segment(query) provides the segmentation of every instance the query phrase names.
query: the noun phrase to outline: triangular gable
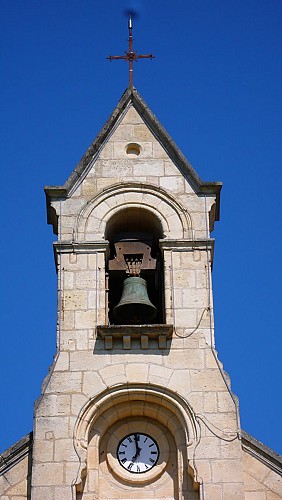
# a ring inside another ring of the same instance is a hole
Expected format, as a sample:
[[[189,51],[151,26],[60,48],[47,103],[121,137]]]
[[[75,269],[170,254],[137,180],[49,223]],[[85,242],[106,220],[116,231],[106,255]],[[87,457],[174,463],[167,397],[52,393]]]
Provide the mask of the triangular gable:
[[[219,220],[219,197],[222,183],[216,182],[203,182],[167,132],[154,115],[135,87],[128,87],[124,93],[115,109],[97,136],[71,174],[63,186],[46,186],[45,190],[47,201],[48,223],[53,223],[50,207],[50,201],[59,198],[67,198],[79,180],[84,178],[89,168],[89,166],[98,155],[113,130],[117,125],[123,116],[128,106],[133,105],[136,110],[159,142],[176,165],[182,174],[193,188],[197,194],[215,194],[217,199],[213,216],[214,220]]]

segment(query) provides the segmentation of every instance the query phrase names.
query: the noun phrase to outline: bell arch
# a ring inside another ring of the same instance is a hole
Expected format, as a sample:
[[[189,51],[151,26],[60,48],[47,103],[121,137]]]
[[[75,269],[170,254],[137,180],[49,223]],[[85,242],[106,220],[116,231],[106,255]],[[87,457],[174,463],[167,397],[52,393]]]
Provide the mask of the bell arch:
[[[106,262],[107,277],[108,283],[107,289],[108,297],[108,319],[110,324],[160,324],[165,322],[164,293],[163,260],[159,244],[159,240],[163,238],[163,229],[159,218],[152,212],[142,207],[125,207],[114,213],[107,223],[106,227],[105,236],[109,243],[109,253]]]
[[[124,183],[108,187],[97,195],[86,204],[81,210],[77,218],[73,233],[73,240],[75,243],[88,241],[94,241],[106,239],[105,233],[108,222],[116,213],[123,209],[135,209],[142,208],[150,212],[155,215],[161,225],[164,238],[175,239],[192,238],[193,229],[190,214],[183,208],[179,202],[161,188],[153,186],[134,183]]]
[[[148,498],[154,497],[159,488],[168,492],[167,498],[184,499],[198,499],[198,485],[194,480],[193,462],[192,458],[198,437],[198,427],[192,410],[184,399],[164,388],[155,385],[133,384],[128,386],[114,387],[109,389],[97,397],[92,399],[82,408],[75,428],[74,437],[75,448],[80,462],[80,469],[76,483],[77,499],[82,500],[95,493],[95,498],[105,498],[100,490],[105,481],[113,488],[124,489],[128,483],[132,491],[132,477],[129,473],[123,474],[122,468],[118,466],[116,449],[118,443],[121,438],[133,432],[146,432],[158,439],[161,452],[159,463],[150,474],[133,481],[137,489],[142,486],[148,493]],[[111,498],[110,492],[106,498]]]

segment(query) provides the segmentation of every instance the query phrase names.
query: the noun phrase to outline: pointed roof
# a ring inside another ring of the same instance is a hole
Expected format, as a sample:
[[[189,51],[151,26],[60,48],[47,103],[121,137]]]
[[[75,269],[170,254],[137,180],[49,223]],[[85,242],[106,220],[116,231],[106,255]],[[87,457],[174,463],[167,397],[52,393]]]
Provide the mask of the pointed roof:
[[[176,145],[173,140],[152,112],[137,90],[134,86],[129,86],[125,91],[113,112],[95,139],[77,165],[63,186],[46,186],[44,189],[46,194],[47,200],[48,223],[52,223],[52,215],[50,209],[50,201],[56,199],[67,198],[70,194],[75,186],[86,174],[90,165],[99,153],[113,129],[119,122],[127,108],[131,105],[133,105],[151,131],[166,151],[170,157],[193,188],[197,194],[215,194],[217,198],[215,214],[215,220],[219,220],[219,198],[222,182],[203,182],[198,175],[189,162]]]

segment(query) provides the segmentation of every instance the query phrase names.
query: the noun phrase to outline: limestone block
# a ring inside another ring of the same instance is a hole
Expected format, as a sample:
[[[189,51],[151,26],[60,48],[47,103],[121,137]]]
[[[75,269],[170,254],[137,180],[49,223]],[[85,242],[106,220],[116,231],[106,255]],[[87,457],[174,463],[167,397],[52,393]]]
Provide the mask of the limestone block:
[[[282,497],[282,477],[273,471],[270,471],[265,480],[264,481],[265,486],[278,495],[281,495],[281,499]]]
[[[66,290],[73,289],[74,285],[74,273],[72,272],[67,271],[63,271],[63,289]]]
[[[60,463],[66,461],[70,462],[72,461],[76,461],[78,460],[77,455],[74,448],[72,439],[59,439],[55,441],[54,452],[54,461]]]
[[[281,494],[276,494],[271,491],[266,491],[266,496],[267,500],[281,500],[282,496],[282,492]]]
[[[32,479],[35,486],[41,485],[46,486],[61,485],[64,481],[63,464],[55,463],[43,463],[41,464],[35,464],[34,466]]]
[[[86,311],[76,311],[75,314],[75,328],[84,330],[87,329],[92,329],[95,327],[96,321],[96,311],[94,310],[88,310]]]
[[[81,210],[85,204],[85,200],[82,198],[68,198],[62,202],[60,208],[60,202],[52,202],[52,206],[54,206],[58,214],[59,214],[61,210],[61,216],[66,216],[77,215]]]
[[[76,332],[76,346],[77,350],[88,350],[88,339],[89,335],[88,334],[88,330],[80,330]]]
[[[225,413],[234,411],[234,401],[233,401],[229,392],[222,392],[218,393],[218,410],[219,412],[223,412]]]
[[[201,459],[205,458],[212,459],[219,458],[220,456],[220,452],[219,439],[215,437],[209,437],[211,436],[207,437],[201,437],[200,443],[196,451],[196,458],[201,458]]]
[[[37,486],[33,485],[32,490],[32,500],[53,500],[53,496],[54,488],[50,487]]]
[[[146,176],[145,181],[147,183],[151,185],[156,186],[158,187],[159,185],[159,177],[150,176]],[[139,182],[142,182],[142,177],[139,177]]]
[[[183,177],[181,175],[177,176],[171,176],[161,177],[160,180],[160,186],[164,189],[169,192],[178,193],[182,193],[184,190],[184,181]]]
[[[74,312],[72,311],[64,311],[61,315],[61,329],[64,330],[72,330],[74,327]]]
[[[197,270],[195,271],[196,275],[196,288],[208,288],[208,279],[206,270]]]
[[[63,231],[73,230],[73,229],[75,226],[76,220],[76,216],[70,216],[64,215],[63,217],[62,215],[62,220],[61,224],[63,229]]]
[[[70,372],[54,372],[46,388],[46,393],[52,393],[50,392],[58,393],[62,392],[66,393],[81,392],[81,386],[82,376],[81,372],[76,371],[72,373]]]
[[[170,161],[167,153],[160,143],[154,140],[153,145],[153,157],[155,158],[162,159],[166,159],[165,166],[165,174],[168,175],[175,175],[179,174],[179,172],[175,165]]]
[[[65,350],[69,351],[76,350],[76,340],[77,336],[75,331],[65,331],[61,330],[60,335],[60,350],[63,351]]]
[[[167,386],[170,389],[184,396],[185,396],[190,393],[190,382],[189,371],[187,370],[175,370],[172,375]]]
[[[105,267],[105,253],[103,252],[96,252],[98,253],[89,254],[88,257],[88,268],[93,272],[93,271],[96,270],[97,265],[99,269],[104,269]]]
[[[185,180],[185,192],[191,194],[189,193],[194,193],[194,191],[190,184]]]
[[[191,330],[197,327],[197,321],[196,310],[194,309],[183,308],[181,309],[175,309],[175,323],[176,327],[191,328]]]
[[[191,370],[191,390],[200,391],[198,390],[206,391],[210,392],[215,390],[220,391],[226,390],[226,387],[218,370],[207,370],[203,371]]]
[[[236,440],[229,442],[223,441],[223,439],[220,443],[220,454],[222,458],[236,458],[240,457],[242,452],[241,449],[241,444],[236,438]]]
[[[68,352],[64,352],[59,352],[58,355],[57,360],[56,358],[55,369],[57,371],[65,371],[69,369],[69,356]]]
[[[105,189],[110,186],[112,185],[116,185],[118,181],[118,177],[107,177],[109,178],[98,177],[96,182],[97,184],[97,190],[98,192]]]
[[[84,372],[83,374],[83,378],[82,391],[85,395],[89,397],[93,396],[106,389],[106,384],[98,374],[94,372]]]
[[[153,176],[160,177],[164,175],[164,165],[162,160],[156,160],[148,162],[140,161],[134,165],[133,170],[133,175],[138,177],[139,176]]]
[[[205,394],[204,395],[204,411],[207,413],[215,413],[217,410],[217,393],[215,392],[209,392]]]
[[[193,369],[191,373],[195,373],[195,368],[202,371],[196,372],[197,373],[203,374],[202,369],[203,371],[204,365],[204,351],[197,349],[192,349],[188,351],[180,350],[172,350],[168,356],[164,360],[165,366],[175,369],[176,366],[179,369]],[[194,390],[201,390],[201,387],[194,387]],[[208,377],[208,374],[205,376]]]
[[[224,500],[222,496],[222,489],[220,485],[210,484],[206,484],[204,488],[205,496],[206,499],[209,500]]]
[[[108,384],[109,379],[116,378],[121,375],[125,377],[125,365],[123,364],[112,364],[114,365],[107,366],[103,368],[99,371],[101,377],[105,383],[107,386]],[[110,384],[114,383],[111,380]]]
[[[115,142],[116,141],[132,141],[133,133],[133,126],[130,124],[121,122],[116,129],[113,134],[111,138],[111,141]]]
[[[37,462],[52,462],[54,457],[54,444],[53,440],[49,440],[37,439],[34,441],[33,450],[33,459]]]
[[[245,500],[267,500],[266,493],[267,492],[261,492],[257,491],[255,492],[245,492]]]
[[[173,275],[174,287],[178,287],[182,289],[183,287],[188,288],[195,288],[196,284],[196,274],[194,274],[198,271],[183,269],[175,269]]]
[[[88,397],[83,394],[72,394],[71,397],[71,413],[74,415],[78,415],[80,412],[82,408],[88,399]],[[83,374],[83,383],[84,381],[84,375],[86,374]]]
[[[90,200],[96,195],[97,191],[96,180],[92,178],[88,178],[84,180],[82,186],[83,191],[83,195],[84,199],[88,201]]]
[[[71,352],[70,355],[70,372],[90,370],[96,369],[94,367],[94,357],[92,352],[87,350],[88,351],[79,351]]]
[[[155,137],[154,136],[147,126],[143,123],[132,126],[134,127],[133,128],[133,137],[134,137],[136,141],[148,141],[148,140],[156,143]]]
[[[213,460],[211,463],[213,478],[214,483],[230,483],[231,481],[234,483],[239,483],[243,480],[242,469],[242,464],[241,460],[234,460],[225,459],[221,460]],[[224,497],[224,499],[228,497]]]
[[[151,363],[150,362],[148,382],[167,386],[167,384],[172,375],[173,371],[169,368]]]
[[[245,499],[244,488],[243,484],[238,482],[238,483],[235,482],[231,483],[231,482],[233,478],[230,478],[230,483],[224,483],[222,487],[223,487],[223,499],[230,500],[238,500]]]
[[[125,371],[128,382],[131,383],[135,382],[146,383],[148,379],[148,373],[149,369],[148,364],[143,363],[139,363],[137,364],[131,363],[126,366]]]
[[[247,453],[243,453],[244,466],[244,470],[247,472],[254,478],[258,481],[264,483],[267,475],[269,474],[269,469],[264,464]]]
[[[217,369],[218,367],[218,366],[213,353],[211,349],[207,349],[205,355],[205,364],[206,368]]]
[[[207,289],[203,288],[199,289],[191,288],[183,288],[182,291],[182,300],[183,308],[201,308],[202,310],[208,306],[208,296]]]
[[[70,486],[61,486],[59,487],[55,487],[54,491],[54,495],[53,499],[56,500],[70,499],[72,495]]]
[[[143,120],[142,119],[134,107],[131,105],[128,109],[125,115],[123,116],[121,124],[130,124],[134,125],[139,124],[143,124]]]
[[[102,159],[112,159],[113,157],[113,143],[112,141],[108,141],[103,147],[101,151],[100,150],[99,158]]]
[[[264,491],[265,489],[264,485],[255,479],[250,476],[249,474],[244,471],[244,479],[245,491]]]
[[[212,482],[212,478],[211,465],[209,460],[205,459],[206,460],[198,459],[196,462],[197,469],[199,477],[201,477],[204,482],[204,483],[208,483]],[[212,500],[214,499],[209,499]]]

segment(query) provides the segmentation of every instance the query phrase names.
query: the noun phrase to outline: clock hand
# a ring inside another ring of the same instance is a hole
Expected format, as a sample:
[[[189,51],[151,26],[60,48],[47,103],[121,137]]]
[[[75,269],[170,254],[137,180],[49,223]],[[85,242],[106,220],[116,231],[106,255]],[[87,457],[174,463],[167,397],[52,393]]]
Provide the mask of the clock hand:
[[[135,443],[136,451],[135,455],[132,457],[132,461],[135,462],[138,456],[139,456],[142,449],[138,446],[138,443],[137,434],[134,434],[134,439]]]

